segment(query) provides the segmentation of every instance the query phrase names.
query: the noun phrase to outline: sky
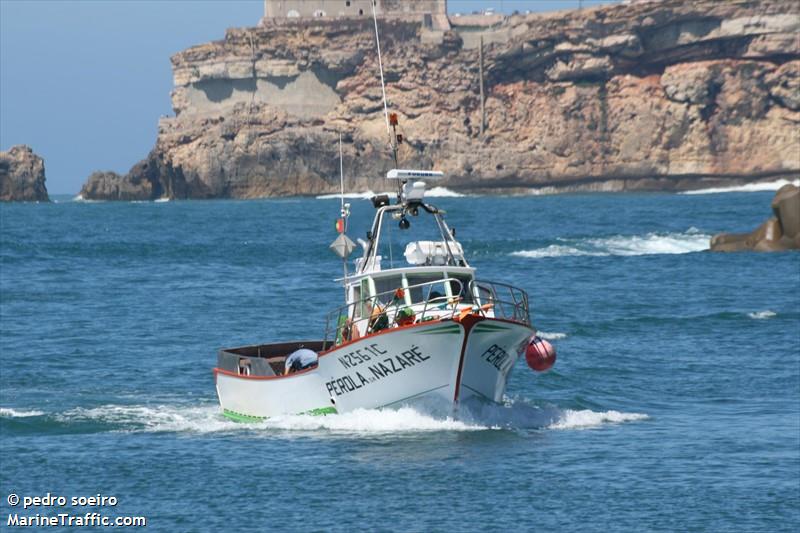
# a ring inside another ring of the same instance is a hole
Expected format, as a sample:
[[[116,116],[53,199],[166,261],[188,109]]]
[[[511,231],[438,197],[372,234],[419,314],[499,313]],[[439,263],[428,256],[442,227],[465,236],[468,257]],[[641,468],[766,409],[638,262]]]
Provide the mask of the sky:
[[[97,170],[111,170],[124,174],[138,161],[144,158],[156,142],[158,117],[172,114],[170,92],[172,88],[170,55],[194,45],[223,38],[226,27],[255,26],[263,13],[263,0],[0,0],[0,151],[17,144],[27,144],[45,160],[48,191],[52,194],[76,194],[90,173]],[[500,12],[549,11],[595,5],[602,0],[448,0],[448,11],[464,13],[490,8]]]

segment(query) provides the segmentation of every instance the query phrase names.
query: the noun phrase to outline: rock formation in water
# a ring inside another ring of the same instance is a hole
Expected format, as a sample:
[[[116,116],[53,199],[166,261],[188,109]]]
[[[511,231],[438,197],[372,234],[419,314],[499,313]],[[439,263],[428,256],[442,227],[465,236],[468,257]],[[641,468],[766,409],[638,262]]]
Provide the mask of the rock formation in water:
[[[760,251],[782,251],[794,249],[800,249],[800,188],[790,184],[786,184],[776,194],[771,203],[771,207],[774,215],[751,233],[741,234],[732,234],[724,233],[716,235],[711,239],[710,247],[711,251],[726,252],[749,250]]]
[[[400,148],[401,166],[444,170],[446,186],[461,190],[508,190],[537,187],[559,190],[682,190],[796,176],[800,171],[800,18],[796,2],[773,0],[735,2],[666,0],[636,2],[546,14],[514,15],[493,25],[480,17],[451,17],[452,30],[435,31],[416,21],[396,19],[379,21],[390,111],[398,112],[405,141]],[[338,136],[344,137],[344,166],[349,190],[388,190],[391,186],[379,178],[391,167],[371,17],[268,22],[256,28],[228,29],[224,40],[192,47],[173,56],[175,116],[161,119],[155,149],[125,176],[94,174],[81,192],[87,199],[253,197],[328,193],[338,190]],[[484,40],[485,130],[482,135],[478,42]]]
[[[14,201],[47,202],[49,198],[45,182],[46,180],[44,162],[42,158],[34,153],[32,149],[24,144],[11,147],[7,152],[0,151],[0,201]]]

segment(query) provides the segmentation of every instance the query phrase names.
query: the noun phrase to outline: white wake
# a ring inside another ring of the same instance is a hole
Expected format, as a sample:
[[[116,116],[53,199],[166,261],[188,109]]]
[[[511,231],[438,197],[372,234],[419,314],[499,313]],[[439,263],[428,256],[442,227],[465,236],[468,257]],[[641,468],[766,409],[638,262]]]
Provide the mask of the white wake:
[[[565,410],[561,418],[548,426],[549,429],[583,429],[597,427],[606,424],[617,424],[648,419],[648,415],[636,413],[625,413],[612,410],[603,412],[596,412],[589,410]]]
[[[785,185],[790,184],[800,187],[800,179],[796,180],[790,180],[783,179],[771,182],[764,182],[752,183],[736,186],[711,188],[680,192],[680,194],[690,195],[707,194],[727,193],[736,192],[751,192],[776,191]]]
[[[354,436],[440,432],[469,432],[493,430],[520,430],[579,429],[646,419],[648,415],[613,411],[596,412],[589,410],[576,411],[552,406],[540,407],[532,406],[523,401],[518,402],[510,401],[504,405],[492,404],[462,405],[455,414],[442,415],[439,411],[435,414],[417,407],[402,407],[395,409],[359,409],[346,413],[321,416],[307,415],[284,415],[250,423],[235,422],[224,417],[216,403],[197,406],[179,405],[105,405],[92,408],[74,408],[51,416],[62,424],[83,424],[90,423],[108,425],[107,431],[158,433],[183,433],[198,434],[244,432],[285,435],[293,433]],[[18,411],[2,408],[0,415],[10,417],[47,415],[39,411]]]
[[[748,313],[748,317],[755,319],[760,319],[760,320],[772,318],[778,315],[773,311],[769,310],[760,311]]]
[[[553,244],[542,248],[512,252],[511,256],[529,258],[541,258],[575,256],[631,256],[673,254],[682,254],[701,251],[709,249],[710,236],[692,228],[684,233],[650,233],[643,235],[620,235],[602,238],[566,239],[559,239],[563,244]]]
[[[436,418],[409,407],[395,409],[359,409],[342,414],[322,416],[302,415],[290,415],[274,417],[264,421],[263,426],[267,428],[287,430],[326,430],[339,433],[369,433],[373,434],[444,431],[476,431],[493,429],[484,425],[468,423],[450,417]]]

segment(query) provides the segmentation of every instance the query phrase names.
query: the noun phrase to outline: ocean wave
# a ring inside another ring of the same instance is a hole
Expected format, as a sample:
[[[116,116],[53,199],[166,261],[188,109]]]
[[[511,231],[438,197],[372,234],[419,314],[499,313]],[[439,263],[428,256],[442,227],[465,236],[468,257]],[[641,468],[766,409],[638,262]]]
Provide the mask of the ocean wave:
[[[597,427],[606,424],[616,424],[628,422],[645,420],[649,418],[647,415],[638,413],[626,413],[613,410],[602,412],[597,412],[590,410],[565,410],[560,418],[556,421],[548,426],[548,429],[583,429]]]
[[[748,317],[755,319],[768,319],[777,316],[776,312],[769,310],[765,310],[761,311],[748,313]]]
[[[649,233],[645,235],[625,236],[621,235],[604,238],[562,239],[565,244],[553,244],[539,249],[515,251],[510,254],[515,257],[534,258],[559,257],[570,256],[630,256],[672,254],[681,254],[702,251],[708,249],[710,236],[699,232],[693,227],[683,233]]]
[[[544,339],[549,340],[558,340],[566,338],[568,336],[566,333],[556,332],[551,332],[537,331],[537,335]]]
[[[79,194],[72,198],[72,202],[89,203],[103,203],[106,201],[102,200],[86,199],[80,194]]]
[[[0,417],[13,418],[18,418],[33,417],[42,416],[46,413],[36,410],[18,410],[10,408],[0,408]]]
[[[790,180],[783,179],[771,182],[759,182],[736,186],[711,188],[688,191],[681,192],[680,194],[689,195],[726,193],[735,192],[751,192],[776,191],[785,185],[790,184],[800,187],[800,179],[796,180]]]
[[[425,197],[463,197],[467,196],[467,195],[454,191],[444,187],[437,186],[430,189],[425,192]]]

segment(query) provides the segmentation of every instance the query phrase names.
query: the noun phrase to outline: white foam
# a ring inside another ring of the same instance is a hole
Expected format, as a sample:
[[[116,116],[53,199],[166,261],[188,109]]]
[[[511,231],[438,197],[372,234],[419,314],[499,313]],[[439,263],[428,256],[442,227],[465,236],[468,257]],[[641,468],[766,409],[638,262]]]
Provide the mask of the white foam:
[[[753,183],[737,186],[711,188],[689,191],[685,191],[679,194],[691,195],[704,194],[711,194],[737,192],[749,192],[776,191],[785,185],[790,184],[800,187],[800,179],[792,180],[781,179],[773,182],[761,182]]]
[[[556,257],[571,256],[605,256],[610,255],[609,253],[593,252],[583,250],[570,246],[555,245],[551,245],[540,249],[516,251],[509,254],[516,257],[533,258]]]
[[[32,417],[41,416],[45,414],[44,412],[36,410],[17,410],[10,408],[0,408],[0,417],[13,418],[17,418]]]
[[[323,416],[303,415],[283,415],[251,423],[240,423],[224,418],[218,405],[190,406],[160,405],[145,406],[105,405],[94,408],[77,408],[58,415],[57,419],[66,422],[95,421],[120,426],[119,430],[135,432],[176,432],[205,433],[250,430],[326,431],[338,433],[378,433],[444,431],[476,431],[490,428],[465,423],[448,417],[439,419],[406,407],[398,409],[359,409],[344,414]]]
[[[223,417],[217,405],[192,406],[160,405],[145,406],[136,405],[106,405],[93,408],[78,408],[70,410],[55,417],[64,422],[87,421],[96,421],[121,426],[121,430],[136,432],[181,432],[204,433],[236,429],[238,424]]]
[[[337,415],[320,416],[304,415],[293,415],[273,417],[263,422],[264,426],[268,428],[288,430],[327,430],[335,432],[356,433],[382,433],[448,431],[475,431],[491,429],[485,426],[463,422],[449,417],[438,419],[409,407],[395,409],[357,409],[353,411]]]
[[[589,410],[576,410],[562,409],[553,405],[535,406],[523,399],[508,400],[503,404],[488,404],[484,403],[463,405],[460,414],[462,419],[493,428],[502,428],[516,430],[533,429],[537,430],[544,429],[581,429],[600,426],[606,424],[613,424],[648,419],[648,415],[636,413],[623,413],[613,410],[601,412]]]
[[[160,203],[169,202],[172,200],[168,197],[162,197],[154,200],[155,203]]]
[[[554,244],[540,249],[516,251],[511,253],[512,256],[530,258],[560,257],[569,256],[630,256],[672,254],[681,254],[702,251],[708,249],[711,236],[698,232],[694,227],[683,233],[669,233],[665,234],[651,233],[644,235],[625,236],[621,235],[604,238],[580,239],[571,239],[565,244]]]
[[[556,340],[563,339],[567,337],[567,333],[555,332],[551,332],[537,331],[537,335],[544,339],[549,340]]]
[[[647,415],[632,413],[563,410],[555,406],[537,407],[522,401],[509,401],[505,405],[493,404],[462,405],[456,417],[446,415],[429,413],[423,408],[402,407],[395,409],[359,409],[346,413],[322,416],[304,415],[283,415],[251,423],[236,422],[225,418],[217,404],[206,404],[197,406],[179,405],[105,405],[93,408],[77,408],[55,415],[56,420],[65,423],[97,422],[110,425],[109,431],[156,433],[161,432],[205,434],[219,432],[251,432],[279,434],[382,435],[399,433],[454,432],[466,432],[507,429],[581,429],[611,423],[619,423],[647,419]],[[39,416],[45,414],[38,411],[22,411],[0,408],[0,415],[8,417]]]
[[[83,196],[79,194],[72,199],[73,202],[86,203],[103,203],[107,202],[105,200],[87,199],[83,197]]]
[[[646,415],[637,413],[625,413],[613,410],[602,412],[597,412],[589,410],[564,410],[559,418],[548,426],[548,429],[583,429],[600,426],[609,423],[615,424],[627,422],[644,420],[650,418]]]
[[[767,319],[775,317],[778,314],[770,310],[766,310],[762,311],[748,313],[748,317],[755,319]]]
[[[444,187],[437,186],[430,189],[425,192],[425,197],[464,197],[467,195],[460,193],[456,192]]]

